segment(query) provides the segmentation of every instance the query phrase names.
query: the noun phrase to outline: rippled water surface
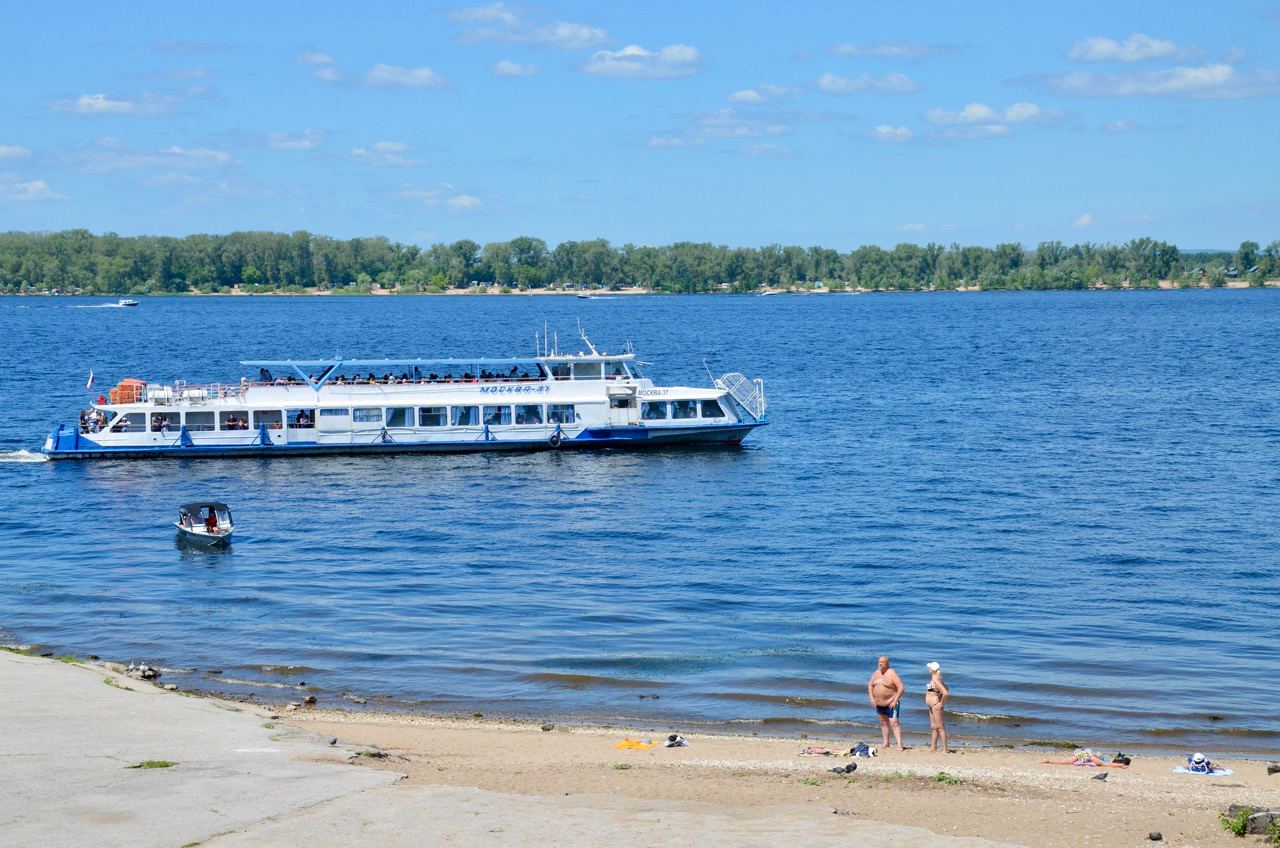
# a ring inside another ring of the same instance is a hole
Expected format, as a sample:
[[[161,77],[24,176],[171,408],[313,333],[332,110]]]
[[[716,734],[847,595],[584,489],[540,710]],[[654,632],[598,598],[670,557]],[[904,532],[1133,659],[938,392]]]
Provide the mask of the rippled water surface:
[[[299,686],[341,705],[344,693],[373,705],[534,716],[643,719],[659,725],[702,721],[764,731],[872,722],[864,685],[878,654],[890,653],[911,690],[903,714],[908,732],[928,728],[922,703],[926,661],[940,661],[953,692],[953,735],[1102,741],[1260,753],[1280,751],[1280,568],[1276,558],[1280,497],[1280,291],[734,297],[526,298],[146,298],[138,309],[77,309],[93,300],[0,298],[0,500],[0,640],[198,670],[180,684],[290,698]],[[238,359],[333,355],[524,355],[547,320],[565,343],[578,317],[605,350],[633,340],[660,382],[706,384],[704,365],[766,378],[772,424],[733,450],[239,460],[24,462],[55,421],[73,422],[91,366],[103,386],[125,376],[213,381],[239,377]],[[169,526],[178,503],[205,497],[230,501],[241,529],[228,553],[182,550]]]

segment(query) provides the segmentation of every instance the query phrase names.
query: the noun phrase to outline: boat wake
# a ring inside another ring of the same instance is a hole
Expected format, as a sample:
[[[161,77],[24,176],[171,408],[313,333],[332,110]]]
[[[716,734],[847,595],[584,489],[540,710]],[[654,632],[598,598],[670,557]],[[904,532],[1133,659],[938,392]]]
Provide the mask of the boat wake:
[[[0,462],[33,463],[46,462],[50,460],[46,454],[27,450],[18,450],[14,451],[0,451]]]
[[[125,308],[125,304],[115,303],[102,303],[100,304],[80,304],[68,305],[68,308]]]

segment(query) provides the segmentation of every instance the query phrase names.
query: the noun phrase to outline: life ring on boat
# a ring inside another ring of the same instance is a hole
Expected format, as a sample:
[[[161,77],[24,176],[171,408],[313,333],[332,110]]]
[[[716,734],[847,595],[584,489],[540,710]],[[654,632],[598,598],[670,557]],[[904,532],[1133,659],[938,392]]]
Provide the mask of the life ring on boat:
[[[559,448],[562,443],[562,435],[558,432],[553,432],[548,438],[549,445],[553,448]]]

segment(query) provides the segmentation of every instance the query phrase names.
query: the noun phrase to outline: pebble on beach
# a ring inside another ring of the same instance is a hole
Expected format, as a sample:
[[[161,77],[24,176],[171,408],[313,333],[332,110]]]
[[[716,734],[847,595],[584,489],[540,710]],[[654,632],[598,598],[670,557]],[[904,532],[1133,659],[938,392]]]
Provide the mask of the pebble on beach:
[[[1148,839],[1151,841],[1162,841],[1163,837],[1161,832],[1156,831],[1148,833]]]
[[[541,731],[547,732],[551,731],[555,729],[555,725],[551,723],[544,723],[541,727]]]

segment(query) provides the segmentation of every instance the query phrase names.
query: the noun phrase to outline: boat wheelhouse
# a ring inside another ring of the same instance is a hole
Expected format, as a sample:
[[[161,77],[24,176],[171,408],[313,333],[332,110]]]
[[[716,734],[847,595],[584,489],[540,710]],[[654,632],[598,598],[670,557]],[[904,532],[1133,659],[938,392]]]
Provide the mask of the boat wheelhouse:
[[[456,452],[574,448],[629,448],[680,444],[737,445],[754,429],[765,424],[764,383],[733,372],[713,380],[710,387],[663,387],[644,376],[634,353],[604,354],[586,342],[589,353],[564,354],[548,349],[528,358],[357,359],[242,361],[253,375],[232,383],[193,385],[181,381],[163,385],[128,377],[83,410],[78,427],[58,426],[46,439],[43,450],[51,459],[300,455],[403,452]]]

